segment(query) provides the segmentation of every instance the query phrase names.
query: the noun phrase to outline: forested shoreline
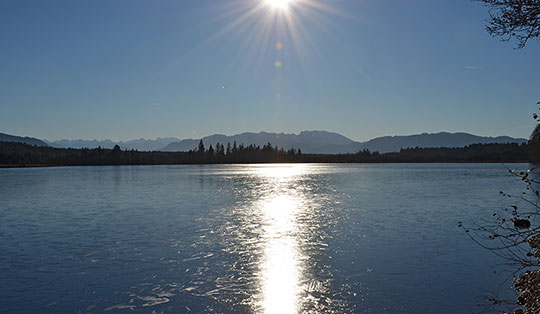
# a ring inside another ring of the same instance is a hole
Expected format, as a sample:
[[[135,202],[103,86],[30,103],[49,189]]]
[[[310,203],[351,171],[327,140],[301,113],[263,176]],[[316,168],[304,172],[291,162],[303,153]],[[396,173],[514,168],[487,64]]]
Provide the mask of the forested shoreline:
[[[385,153],[372,152],[365,150],[348,154],[304,154],[300,150],[292,149],[286,150],[273,146],[269,143],[263,147],[252,145],[247,146],[232,144],[205,147],[204,143],[200,143],[198,149],[187,152],[145,152],[134,150],[122,150],[118,145],[113,149],[96,148],[92,149],[70,149],[34,146],[21,143],[9,142],[0,142],[0,167],[56,166],[115,165],[156,165],[179,164],[216,164],[239,163],[421,163],[446,162],[450,163],[483,162],[529,162],[529,146],[525,144],[475,144],[459,148],[411,148],[403,149],[399,152]]]

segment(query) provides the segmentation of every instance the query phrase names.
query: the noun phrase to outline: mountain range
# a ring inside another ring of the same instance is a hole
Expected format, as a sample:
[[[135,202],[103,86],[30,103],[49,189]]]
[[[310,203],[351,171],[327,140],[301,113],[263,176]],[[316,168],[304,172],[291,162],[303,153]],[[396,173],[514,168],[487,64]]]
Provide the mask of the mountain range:
[[[28,137],[23,137],[0,133],[0,141],[7,142],[16,142],[39,146],[49,146],[48,144],[43,141],[36,138]]]
[[[287,150],[291,148],[300,149],[305,153],[326,153],[330,154],[345,153],[353,153],[365,149],[382,153],[398,151],[403,148],[416,147],[463,147],[471,144],[482,143],[523,143],[528,141],[523,138],[514,138],[506,136],[492,137],[485,137],[464,133],[453,133],[443,132],[430,134],[426,133],[406,136],[388,136],[375,138],[366,142],[356,142],[340,134],[324,131],[304,131],[298,134],[272,133],[261,132],[257,133],[244,133],[232,136],[218,135],[207,136],[202,139],[206,147],[213,144],[214,148],[217,143],[225,144],[229,142],[246,145],[253,144],[261,146],[270,143],[275,146],[282,147]],[[186,151],[197,147],[199,140],[187,139],[177,142],[173,142],[159,150],[164,151]]]
[[[106,149],[112,149],[115,145],[119,145],[122,149],[133,149],[141,151],[150,151],[159,150],[171,143],[180,141],[180,139],[172,137],[167,138],[157,138],[154,140],[144,138],[126,141],[119,141],[115,142],[109,139],[103,140],[82,140],[84,139],[71,140],[65,139],[53,141],[49,141],[43,140],[50,146],[60,148],[96,148],[99,146]]]
[[[260,146],[270,143],[274,146],[282,147],[287,150],[291,148],[300,149],[305,153],[323,153],[327,154],[352,153],[365,149],[382,153],[398,151],[403,148],[416,147],[462,147],[473,144],[482,143],[526,143],[528,139],[520,138],[514,138],[506,136],[492,137],[477,136],[467,133],[450,133],[446,132],[430,133],[402,136],[390,136],[378,137],[365,142],[357,142],[337,133],[322,131],[304,131],[297,134],[275,133],[262,132],[258,133],[243,133],[231,136],[216,134],[202,138],[205,146],[232,143],[236,141],[237,145],[242,144],[246,146],[252,144]],[[65,140],[48,141],[27,137],[21,137],[0,133],[0,141],[19,142],[41,146],[49,146],[63,148],[95,148],[99,146],[110,149],[117,145],[124,149],[135,149],[141,151],[186,151],[197,148],[200,139],[186,139],[182,140],[173,137],[167,138],[158,138],[154,140],[143,139],[115,142],[111,140]]]

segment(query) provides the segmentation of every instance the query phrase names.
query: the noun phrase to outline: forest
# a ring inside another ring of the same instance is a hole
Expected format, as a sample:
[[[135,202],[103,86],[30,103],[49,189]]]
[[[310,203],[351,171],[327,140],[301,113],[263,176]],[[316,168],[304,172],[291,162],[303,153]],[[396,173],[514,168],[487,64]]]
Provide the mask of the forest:
[[[459,148],[412,148],[402,149],[398,152],[387,153],[371,152],[367,150],[346,154],[304,154],[298,149],[285,150],[269,143],[262,147],[254,145],[247,146],[228,143],[225,145],[217,143],[215,148],[211,144],[207,149],[201,140],[198,148],[187,152],[161,152],[157,151],[147,152],[132,150],[122,150],[118,145],[111,149],[104,149],[100,147],[92,149],[70,149],[47,147],[42,147],[12,142],[0,142],[0,167],[56,166],[109,165],[154,165],[177,164],[214,164],[237,163],[419,163],[442,162],[526,162],[533,156],[529,145],[512,143],[504,144],[475,144]]]

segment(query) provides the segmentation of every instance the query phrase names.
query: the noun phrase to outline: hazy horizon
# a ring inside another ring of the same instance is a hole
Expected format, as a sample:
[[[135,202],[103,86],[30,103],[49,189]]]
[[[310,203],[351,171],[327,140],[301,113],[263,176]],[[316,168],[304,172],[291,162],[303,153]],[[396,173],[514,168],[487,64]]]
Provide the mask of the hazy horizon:
[[[370,2],[353,0],[327,1],[294,1],[285,9],[272,8],[259,0],[239,0],[224,2],[202,1],[124,2],[12,1],[0,3],[0,37],[6,45],[0,54],[0,123],[5,133],[49,139],[101,139],[124,140],[161,137],[198,138],[217,133],[234,134],[252,131],[295,133],[315,129],[332,131],[358,141],[389,135],[446,132],[463,132],[487,136],[528,137],[534,126],[531,116],[536,109],[537,95],[536,77],[540,70],[537,60],[539,48],[536,42],[515,51],[515,42],[503,43],[489,36],[484,29],[487,9],[477,2],[459,1]]]
[[[209,136],[222,135],[230,137],[247,133],[257,134],[262,133],[279,134],[294,135],[298,135],[303,132],[326,132],[338,134],[356,142],[365,142],[377,138],[389,136],[393,137],[396,136],[408,136],[426,134],[448,133],[452,134],[459,133],[464,133],[482,137],[493,137],[493,138],[506,136],[518,139],[524,138],[528,140],[529,136],[512,136],[504,134],[488,135],[470,133],[472,132],[460,131],[452,132],[444,130],[433,132],[422,132],[407,134],[387,134],[361,140],[357,140],[357,139],[338,132],[327,130],[303,130],[295,133],[283,132],[270,132],[262,130],[264,131],[247,131],[233,134],[215,133],[199,136],[201,137],[185,137],[185,138],[172,135],[172,136],[145,137],[121,139],[107,138],[66,138],[68,137],[51,139],[32,135],[27,135],[15,134],[7,132],[0,132],[6,134],[16,136],[37,138],[38,139],[53,142],[65,140],[72,141],[76,141],[80,140],[85,141],[100,141],[123,142],[142,140],[148,140],[152,141],[160,139],[164,139],[175,138],[179,140],[187,140],[191,139],[195,140],[202,139]]]

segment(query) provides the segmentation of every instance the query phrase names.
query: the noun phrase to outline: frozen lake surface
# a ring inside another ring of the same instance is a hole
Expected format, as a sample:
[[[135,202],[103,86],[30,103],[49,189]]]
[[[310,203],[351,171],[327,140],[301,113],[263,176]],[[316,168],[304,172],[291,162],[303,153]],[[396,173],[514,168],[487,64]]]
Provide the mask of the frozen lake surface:
[[[510,282],[502,283],[508,274],[494,274],[502,260],[476,245],[457,225],[457,221],[472,222],[489,221],[494,210],[509,205],[498,191],[517,192],[522,188],[501,164],[368,164],[352,165],[330,164],[269,165],[159,166],[87,167],[0,169],[0,307],[4,313],[133,313],[187,313],[473,313],[481,310],[491,292],[511,297]],[[527,168],[524,163],[510,167]]]

